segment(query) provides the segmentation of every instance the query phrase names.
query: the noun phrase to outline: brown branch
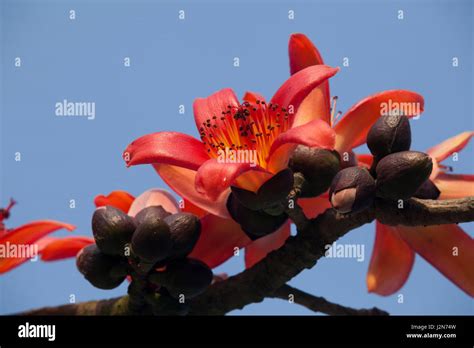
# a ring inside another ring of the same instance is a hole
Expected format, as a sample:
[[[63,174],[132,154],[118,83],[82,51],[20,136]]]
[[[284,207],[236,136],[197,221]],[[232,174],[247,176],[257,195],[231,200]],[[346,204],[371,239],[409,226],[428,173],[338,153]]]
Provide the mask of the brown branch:
[[[368,315],[388,315],[388,313],[375,307],[368,309],[355,309],[330,302],[323,298],[312,295],[288,285],[284,285],[277,290],[271,297],[277,298],[285,300],[289,300],[291,294],[293,297],[294,303],[301,305],[315,312],[319,312],[330,315],[359,315],[363,316]]]
[[[411,199],[404,202],[403,209],[399,209],[397,203],[389,203],[377,200],[374,208],[355,214],[341,215],[330,208],[316,218],[311,220],[304,219],[301,209],[296,205],[293,211],[288,212],[298,227],[298,234],[288,239],[284,246],[268,255],[253,267],[224,281],[215,283],[205,293],[190,301],[190,314],[199,315],[222,315],[234,309],[240,309],[249,304],[260,302],[266,297],[271,296],[295,276],[305,269],[313,267],[320,258],[324,256],[326,245],[331,244],[351,230],[370,222],[376,218],[387,225],[399,225],[418,226],[456,223],[474,221],[474,197],[462,199],[439,201]],[[116,308],[110,303],[92,305],[93,301],[83,308],[75,310],[74,306],[84,307],[84,303],[57,307],[63,309],[56,311],[51,308],[29,312],[28,314],[92,314],[96,313],[111,314],[117,313],[107,308]],[[118,314],[122,313],[120,305]],[[120,301],[116,299],[107,301]],[[100,303],[105,301],[96,301]]]
[[[45,307],[20,313],[18,314],[30,316],[38,315],[55,316],[62,315],[66,316],[83,315],[127,315],[131,314],[128,309],[128,296],[119,297],[105,300],[91,301],[74,304],[70,304],[53,307]]]
[[[332,209],[328,209],[322,214],[300,227],[299,221],[301,217],[298,208],[295,223],[299,227],[297,235],[288,239],[284,246],[270,254],[264,259],[249,269],[209,288],[204,294],[193,300],[191,307],[191,314],[224,314],[235,309],[241,309],[247,304],[260,302],[305,269],[313,267],[320,258],[324,256],[326,245],[331,244],[351,230],[380,217],[385,222],[391,225],[396,225],[400,223],[416,226],[474,221],[474,197],[461,199],[441,201],[425,200],[409,200],[405,202],[403,213],[393,204],[378,206],[380,202],[376,201],[376,207],[356,214],[343,215],[339,214]]]

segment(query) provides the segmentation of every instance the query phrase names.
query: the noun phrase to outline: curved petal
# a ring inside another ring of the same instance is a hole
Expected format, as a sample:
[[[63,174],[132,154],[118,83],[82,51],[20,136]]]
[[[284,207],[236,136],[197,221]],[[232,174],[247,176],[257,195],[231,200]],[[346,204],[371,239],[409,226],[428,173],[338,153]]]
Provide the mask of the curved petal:
[[[371,168],[373,161],[373,156],[370,154],[356,154],[357,162],[359,166],[365,167],[369,169]]]
[[[323,60],[319,52],[313,43],[303,34],[297,33],[290,36],[288,49],[289,53],[290,69],[291,76],[292,75],[310,66],[324,64]],[[299,107],[298,111],[307,116],[313,114],[318,116],[325,121],[329,123],[330,121],[330,101],[329,82],[325,81],[320,87],[316,88],[307,96]],[[298,120],[302,120],[305,116],[297,117]],[[303,120],[298,122],[303,125]]]
[[[247,91],[242,99],[250,103],[256,103],[257,99],[259,101],[265,101],[265,98],[260,94],[255,92]]]
[[[122,154],[127,166],[131,166],[141,164],[168,164],[195,170],[203,163],[210,158],[209,157],[202,142],[188,135],[176,132],[157,132],[159,133],[148,134],[137,139],[130,144]]]
[[[238,99],[236,95],[233,90],[229,88],[225,88],[213,94],[206,98],[197,98],[193,104],[194,116],[197,129],[199,129],[205,124],[207,120],[212,118],[213,116],[217,116],[216,122],[218,125],[220,121],[219,117],[223,111],[227,111],[229,106],[234,107],[238,107],[240,104]]]
[[[464,132],[457,135],[448,139],[437,145],[429,149],[428,149],[427,153],[438,162],[442,161],[455,152],[462,150],[467,144],[471,138],[474,134],[474,132]]]
[[[290,235],[291,231],[291,224],[288,222],[281,227],[276,231],[268,235],[258,239],[254,241],[245,248],[245,264],[246,268],[250,268],[264,258],[272,251],[276,250],[283,246]]]
[[[309,198],[299,198],[298,203],[302,208],[305,215],[308,219],[312,219],[321,214],[331,207],[331,202],[330,204],[329,198],[327,194],[322,195],[317,197]]]
[[[414,92],[406,90],[388,90],[366,97],[350,108],[334,128],[337,134],[336,141],[336,148],[340,153],[348,151],[366,142],[366,138],[369,130],[381,115],[390,113],[398,108],[405,116],[412,117],[421,114],[424,109],[424,100],[422,96]]]
[[[72,237],[58,238],[54,238],[46,243],[41,252],[41,259],[44,261],[52,261],[59,260],[76,256],[79,251],[83,248],[91,244],[96,243],[94,239],[90,237],[80,236],[70,236]]]
[[[452,174],[440,173],[435,178],[434,182],[437,187],[441,192],[439,199],[454,199],[467,197],[474,196],[474,175]]]
[[[226,205],[227,197],[230,192],[230,189],[224,194],[220,196],[217,200],[213,201],[196,191],[195,185],[196,175],[196,171],[180,167],[162,164],[158,165],[154,165],[154,168],[169,187],[184,199],[188,200],[198,207],[215,215],[225,218],[231,218],[227,210]]]
[[[231,219],[225,219],[209,214],[201,219],[201,235],[197,243],[189,257],[201,260],[211,268],[218,266],[234,255],[235,248],[239,249],[251,243],[249,237],[241,230],[240,225]]]
[[[9,245],[32,245],[43,237],[57,230],[64,228],[70,231],[74,230],[75,226],[57,221],[51,220],[43,220],[39,221],[35,221],[21,226],[9,231],[0,238],[0,244]],[[4,258],[0,258],[0,274],[8,271],[16,267],[26,261],[29,257],[6,257]],[[35,256],[34,254],[29,256]]]
[[[201,166],[197,172],[195,180],[196,190],[211,200],[215,200],[225,193],[226,196],[229,188],[239,176],[245,172],[252,171],[264,171],[260,166],[253,166],[249,163],[222,163],[215,159],[210,159]]]
[[[316,119],[321,119],[326,120],[330,112],[326,108],[326,97],[324,94],[323,84],[331,77],[335,75],[339,70],[339,68],[334,68],[324,65],[315,65],[306,68],[298,72],[285,81],[272,98],[271,103],[279,105],[286,108],[292,107],[296,113],[293,122],[293,127],[299,126]],[[303,109],[299,110],[301,104],[310,93],[311,95],[311,101],[303,104]],[[313,93],[316,88],[318,90]]]
[[[314,65],[320,65],[324,64],[323,58],[320,53],[315,46],[310,40],[307,36],[301,33],[295,33],[290,36],[288,48],[289,56],[290,67],[290,71],[291,75],[292,75],[305,68]]]
[[[332,128],[325,122],[319,119],[315,119],[305,124],[292,128],[285,132],[277,136],[273,143],[269,152],[268,159],[267,169],[272,172],[275,173],[283,169],[287,166],[288,160],[295,147],[300,144],[311,147],[315,147],[333,150],[335,143],[335,134]]]
[[[396,230],[391,227],[376,222],[376,235],[368,272],[366,280],[368,291],[376,293],[380,295],[387,296],[392,294],[400,289],[407,280],[413,266],[415,254],[405,242],[398,234]]]
[[[123,211],[123,212],[127,213],[135,197],[125,191],[119,190],[111,192],[108,196],[101,195],[97,195],[94,200],[95,207],[107,206],[106,205],[112,206]]]
[[[396,228],[401,236],[411,248],[431,264],[455,284],[472,297],[474,296],[474,240],[467,234],[456,224],[440,225],[422,227],[415,227],[397,226]]]
[[[151,189],[144,192],[135,199],[130,207],[127,214],[133,217],[141,211],[147,207],[152,206],[156,206],[160,205],[168,212],[172,214],[178,213],[180,209],[176,200],[171,193],[165,190],[161,189]]]

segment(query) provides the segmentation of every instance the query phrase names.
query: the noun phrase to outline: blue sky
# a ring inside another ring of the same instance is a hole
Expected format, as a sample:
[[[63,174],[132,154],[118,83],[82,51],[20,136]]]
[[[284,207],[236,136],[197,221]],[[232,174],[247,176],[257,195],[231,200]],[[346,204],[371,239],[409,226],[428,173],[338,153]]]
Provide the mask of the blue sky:
[[[2,0],[1,5],[1,169],[2,177],[0,189],[2,206],[13,196],[19,203],[8,222],[11,227],[36,219],[50,218],[69,222],[78,226],[76,234],[89,235],[94,195],[122,188],[137,195],[148,188],[166,186],[148,165],[126,169],[120,155],[127,144],[141,135],[170,129],[197,136],[192,113],[192,100],[231,86],[240,96],[247,90],[258,91],[269,98],[289,75],[287,51],[287,41],[291,33],[303,32],[316,43],[328,65],[341,66],[341,70],[331,81],[331,93],[339,96],[338,109],[344,111],[363,97],[382,90],[404,88],[421,93],[425,99],[425,111],[420,119],[411,122],[413,137],[412,148],[422,151],[460,132],[473,129],[472,74],[473,4],[469,1],[202,1],[48,1]],[[314,269],[303,272],[289,284],[336,302],[355,307],[377,306],[395,314],[474,314],[472,300],[420,257],[416,258],[415,266],[407,283],[398,293],[386,298],[366,293],[365,278],[374,238],[374,228],[373,223],[353,231],[338,242],[365,245],[365,258],[362,263],[352,259],[322,259]],[[72,295],[79,301],[112,297],[126,293],[126,285],[111,291],[96,290],[77,272],[73,260],[52,263],[30,262],[0,278],[0,313],[4,314],[41,306],[67,303]],[[267,300],[231,314],[312,314],[307,309],[279,300]],[[55,104],[63,100],[96,102],[96,119],[55,117]],[[474,150],[472,145],[460,154],[459,161],[451,163],[457,173],[474,173]],[[238,256],[218,268],[217,272],[238,273],[243,267],[243,256]],[[463,228],[472,235],[473,224],[462,224]],[[240,67],[233,67],[233,57],[240,57]],[[178,20],[179,10],[185,10],[185,20]],[[68,208],[70,199],[77,201],[75,209]],[[453,68],[452,57],[458,57],[459,66]],[[124,67],[125,57],[130,57],[131,67]],[[15,152],[20,152],[23,160],[15,162]],[[296,14],[294,20],[287,19],[290,9]],[[344,57],[349,58],[349,67],[342,67]],[[185,114],[179,114],[178,106],[185,105]],[[21,67],[15,67],[15,58],[21,58]],[[404,302],[398,303],[398,294],[403,294]],[[75,11],[75,19],[70,19],[70,10]],[[398,19],[399,10],[403,11],[404,19]]]

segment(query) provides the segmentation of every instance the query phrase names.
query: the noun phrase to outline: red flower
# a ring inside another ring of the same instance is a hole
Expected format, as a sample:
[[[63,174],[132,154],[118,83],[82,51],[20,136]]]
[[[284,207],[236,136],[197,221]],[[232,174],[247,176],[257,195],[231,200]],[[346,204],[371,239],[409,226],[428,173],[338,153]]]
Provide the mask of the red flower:
[[[62,228],[72,231],[76,228],[72,225],[57,221],[51,220],[44,220],[34,221],[12,229],[7,229],[4,224],[3,221],[9,217],[11,208],[14,206],[15,202],[12,200],[7,208],[0,210],[0,244],[6,253],[11,247],[17,247],[27,245],[36,245],[38,253],[42,253],[46,244],[52,240],[52,239],[46,236],[51,233]],[[8,257],[7,253],[6,255],[0,257],[0,274],[7,272],[27,261],[31,257],[36,255],[16,255],[13,257]]]
[[[295,74],[282,85],[268,103],[257,93],[247,92],[240,103],[232,89],[224,89],[206,98],[197,99],[194,103],[194,117],[201,139],[200,141],[188,135],[174,132],[160,132],[147,135],[132,142],[124,152],[123,156],[128,166],[143,164],[151,164],[166,183],[186,201],[186,207],[190,203],[202,212],[212,214],[205,217],[206,221],[203,225],[203,236],[195,251],[203,258],[207,258],[203,251],[213,254],[216,261],[211,264],[215,266],[231,257],[235,248],[246,247],[245,258],[246,267],[250,267],[261,259],[269,252],[280,247],[290,235],[290,223],[287,222],[275,232],[252,243],[245,235],[237,224],[231,220],[226,205],[231,185],[256,192],[260,186],[278,172],[287,167],[289,156],[298,144],[329,149],[333,149],[335,144],[335,133],[327,123],[317,118],[311,119],[302,106],[306,97],[324,92],[327,79],[336,74],[338,70],[324,65],[319,65],[302,70]],[[222,163],[218,157],[227,150],[236,150],[255,151],[256,159],[254,163]],[[220,223],[213,227],[211,223]]]
[[[334,148],[335,135],[328,124],[318,119],[308,122],[305,114],[299,112],[299,107],[304,98],[313,91],[320,89],[322,84],[339,70],[323,65],[307,68],[294,75],[283,84],[268,104],[259,94],[247,92],[243,98],[244,102],[240,103],[231,89],[224,89],[207,98],[197,99],[194,103],[195,122],[201,136],[201,140],[177,132],[160,132],[147,135],[132,142],[124,152],[124,158],[128,166],[140,164],[152,164],[158,173],[171,188],[184,198],[205,211],[226,218],[230,217],[225,206],[232,184],[254,192],[273,175],[286,167],[291,153],[295,146],[299,144],[330,149]],[[254,164],[247,161],[236,163],[223,162],[218,159],[226,150],[239,151],[256,151]]]
[[[415,252],[419,254],[469,295],[474,296],[474,240],[457,225],[444,225],[425,227],[386,226],[377,222],[375,243],[367,277],[368,291],[383,295],[390,295],[400,289],[406,281],[413,266]],[[300,104],[306,108],[308,115],[323,115],[320,117],[333,126],[336,133],[336,148],[340,153],[351,152],[353,148],[365,143],[368,131],[382,113],[381,103],[419,103],[419,112],[423,111],[423,97],[410,91],[400,90],[385,91],[368,97],[354,105],[338,123],[334,125],[334,109],[331,117],[328,107],[330,103],[328,82],[322,92],[312,94]],[[428,150],[434,162],[434,167],[431,178],[441,192],[440,199],[474,196],[474,176],[449,174],[444,171],[446,167],[438,164],[451,154],[462,149],[472,136],[474,132],[464,132]],[[323,64],[320,53],[304,34],[295,34],[290,37],[289,50],[291,74],[309,66]],[[306,215],[313,217],[326,209],[329,205],[327,198],[316,198],[300,200]],[[359,165],[370,167],[372,160],[372,155],[357,155]],[[406,116],[414,116],[418,113],[413,113]]]

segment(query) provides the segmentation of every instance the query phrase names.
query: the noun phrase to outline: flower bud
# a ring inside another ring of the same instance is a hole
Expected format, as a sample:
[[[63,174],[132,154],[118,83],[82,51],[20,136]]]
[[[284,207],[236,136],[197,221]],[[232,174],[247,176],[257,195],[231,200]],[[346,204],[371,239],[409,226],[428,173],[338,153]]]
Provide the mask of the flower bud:
[[[262,184],[257,193],[258,198],[262,203],[263,208],[269,207],[285,199],[293,187],[294,180],[293,177],[293,173],[291,169],[287,168],[279,172]]]
[[[158,206],[150,206],[143,209],[139,212],[136,214],[135,219],[136,224],[139,225],[146,220],[151,219],[163,219],[168,216],[172,214],[168,212],[160,205],[156,205]]]
[[[118,286],[122,283],[126,276],[125,272],[122,272],[122,268],[126,267],[122,264],[122,260],[118,257],[107,255],[100,251],[95,244],[93,244],[83,248],[78,254],[76,261],[77,268],[92,285],[101,289],[112,289]]]
[[[305,183],[302,189],[301,197],[314,197],[320,195],[328,189],[332,180],[339,170],[340,168],[340,160],[337,152],[316,148],[312,148],[302,145],[298,145],[289,159],[289,166],[293,171],[302,173],[305,179]]]
[[[375,182],[374,180],[366,168],[356,166],[346,168],[337,173],[332,182],[329,193],[330,197],[330,202],[334,209],[341,213],[354,213],[363,210],[371,205],[375,196]]]
[[[409,150],[411,143],[411,133],[409,121],[407,117],[402,115],[384,115],[379,118],[369,131],[367,137],[367,145],[374,157],[379,159],[387,155],[398,152]]]
[[[432,159],[426,154],[421,152],[411,151],[404,151],[388,155],[382,158],[378,163],[376,167],[377,180],[376,183],[377,196],[388,199],[398,200],[399,199],[406,199],[411,197],[429,177],[432,170]]]
[[[227,202],[227,208],[233,220],[240,224],[243,231],[253,240],[269,234],[280,228],[287,219],[287,215],[284,213],[280,215],[276,216],[268,214],[263,211],[257,211],[247,208],[236,199],[233,193],[231,193]]]
[[[231,189],[237,200],[246,207],[252,210],[260,210],[272,207],[281,201],[286,198],[293,186],[293,173],[290,169],[286,169],[279,172],[263,183],[256,193],[242,188],[232,186]]]
[[[173,245],[169,226],[162,220],[156,217],[156,215],[150,213],[147,217],[137,228],[132,237],[131,246],[134,253],[137,256],[142,260],[148,263],[152,263],[160,261],[168,257],[171,252]]]
[[[110,255],[123,255],[124,253],[125,244],[129,243],[135,230],[136,226],[134,221],[131,217],[114,207],[111,206],[99,207],[94,213],[92,220],[92,229],[95,240],[98,247],[103,253]]]
[[[178,213],[165,217],[164,222],[169,226],[173,247],[172,245],[171,257],[173,258],[186,257],[192,250],[200,237],[201,231],[201,224],[199,219],[195,215],[188,213]]]
[[[347,151],[340,154],[340,168],[341,170],[346,168],[353,167],[358,165],[358,161],[356,156],[354,152],[351,150],[352,151]]]
[[[422,199],[430,199],[435,200],[439,197],[441,192],[440,191],[434,183],[429,179],[428,179],[420,186],[413,196],[414,197]]]
[[[200,261],[193,259],[186,258],[172,261],[167,265],[165,271],[155,273],[150,277],[150,281],[163,285],[172,297],[178,299],[182,294],[188,299],[192,298],[204,292],[211,283],[213,278],[213,273],[207,265]]]

